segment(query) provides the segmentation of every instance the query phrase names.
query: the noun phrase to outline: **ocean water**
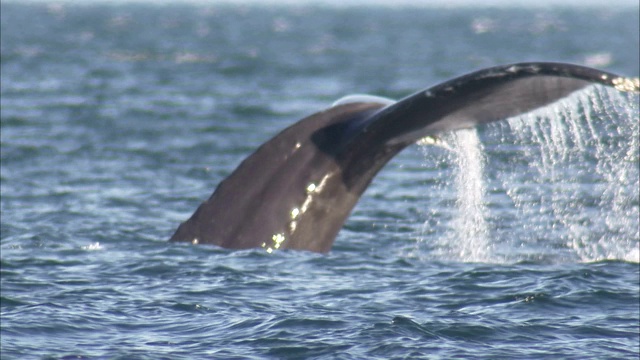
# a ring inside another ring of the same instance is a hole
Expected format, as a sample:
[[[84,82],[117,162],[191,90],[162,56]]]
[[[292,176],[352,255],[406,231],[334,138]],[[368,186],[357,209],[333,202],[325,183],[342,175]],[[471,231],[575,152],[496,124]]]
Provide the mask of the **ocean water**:
[[[0,6],[1,32],[1,245],[0,350],[2,359],[434,359],[468,358],[503,359],[637,359],[640,352],[639,97],[599,87],[589,88],[547,108],[486,127],[442,136],[445,146],[416,145],[402,152],[377,176],[346,223],[329,255],[297,251],[232,250],[166,242],[176,228],[251,151],[283,128],[353,92],[398,98],[478,68],[520,61],[561,61],[582,64],[637,78],[639,74],[639,7],[447,7],[215,5],[23,3],[3,1]]]

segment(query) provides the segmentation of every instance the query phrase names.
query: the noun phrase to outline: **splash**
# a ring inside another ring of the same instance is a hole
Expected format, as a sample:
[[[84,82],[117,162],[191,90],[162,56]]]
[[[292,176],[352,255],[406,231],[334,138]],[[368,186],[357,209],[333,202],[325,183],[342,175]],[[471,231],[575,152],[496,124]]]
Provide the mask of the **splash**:
[[[524,173],[513,173],[503,178],[502,186],[516,207],[519,217],[527,219],[522,225],[527,231],[517,240],[521,243],[539,243],[543,254],[561,260],[575,259],[585,262],[611,260],[639,261],[638,196],[638,112],[637,95],[626,96],[601,87],[593,87],[586,91],[580,92],[552,106],[518,118],[509,119],[508,126],[513,140],[528,163]]]
[[[640,261],[639,204],[638,145],[638,108],[637,95],[626,95],[601,87],[593,87],[588,91],[579,92],[555,105],[518,118],[509,119],[508,123],[516,143],[522,144],[521,149],[528,161],[527,176],[513,175],[507,178],[503,185],[521,215],[526,218],[530,234],[541,234],[535,239],[525,239],[549,244],[547,249],[584,262],[608,260]]]
[[[445,213],[428,212],[429,220],[423,225],[422,238],[433,245],[430,252],[436,258],[470,262],[509,262],[526,260],[547,262],[620,260],[640,263],[640,222],[639,127],[638,114],[640,106],[637,94],[623,94],[611,89],[595,86],[547,107],[522,116],[495,123],[483,129],[459,131],[442,138],[450,147],[444,167],[437,162],[430,166],[441,166],[439,192],[445,199],[437,211]],[[433,158],[435,152],[424,150],[426,157]],[[447,199],[451,190],[455,188],[454,199]]]
[[[80,247],[84,250],[93,251],[98,250],[102,250],[103,248],[100,244],[99,242],[98,242],[88,245]]]

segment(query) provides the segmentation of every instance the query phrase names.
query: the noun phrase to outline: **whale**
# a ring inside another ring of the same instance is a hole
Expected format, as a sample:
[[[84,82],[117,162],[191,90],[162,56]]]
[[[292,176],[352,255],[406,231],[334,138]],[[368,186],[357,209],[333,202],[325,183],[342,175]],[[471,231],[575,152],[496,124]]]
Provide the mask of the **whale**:
[[[379,97],[359,95],[346,97],[288,127],[260,146],[239,165],[171,236],[170,241],[197,244],[211,244],[230,249],[262,248],[270,253],[277,250],[292,249],[324,253],[330,251],[337,235],[354,207],[377,173],[399,152],[418,141],[435,142],[442,133],[473,127],[517,116],[548,105],[594,84],[611,87],[624,92],[640,92],[640,80],[574,64],[546,62],[528,62],[496,66],[471,72],[417,92],[397,101]]]

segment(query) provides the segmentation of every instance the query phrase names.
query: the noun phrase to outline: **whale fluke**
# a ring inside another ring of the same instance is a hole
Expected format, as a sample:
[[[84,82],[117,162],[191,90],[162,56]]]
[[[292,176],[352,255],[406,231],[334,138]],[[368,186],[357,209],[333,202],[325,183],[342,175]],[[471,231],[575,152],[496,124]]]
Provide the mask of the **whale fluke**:
[[[537,109],[593,84],[613,87],[621,91],[640,92],[640,81],[582,66],[560,63],[519,63],[480,70],[445,82],[395,102],[383,98],[364,96],[349,97],[290,126],[262,145],[239,165],[231,175],[221,182],[209,199],[202,203],[192,216],[178,227],[170,240],[213,245],[238,249],[261,247],[270,252],[283,248],[326,252],[330,250],[337,234],[362,194],[382,167],[401,150],[422,138],[504,119]]]

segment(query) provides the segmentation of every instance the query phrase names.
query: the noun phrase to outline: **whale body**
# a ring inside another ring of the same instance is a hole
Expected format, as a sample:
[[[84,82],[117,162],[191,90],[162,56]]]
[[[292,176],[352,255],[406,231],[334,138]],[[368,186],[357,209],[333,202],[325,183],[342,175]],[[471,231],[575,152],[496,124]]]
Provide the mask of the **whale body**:
[[[233,173],[220,183],[210,198],[201,204],[190,218],[179,226],[170,240],[202,244],[213,244],[227,248],[241,249],[261,247],[270,252],[279,249],[297,249],[328,253],[341,228],[363,192],[386,163],[406,147],[425,137],[434,137],[441,133],[475,126],[513,117],[547,105],[595,83],[623,91],[638,92],[640,87],[638,80],[582,66],[562,63],[518,63],[479,70],[421,91],[396,102],[382,98],[370,96],[349,97],[290,126],[262,145],[242,162]]]

